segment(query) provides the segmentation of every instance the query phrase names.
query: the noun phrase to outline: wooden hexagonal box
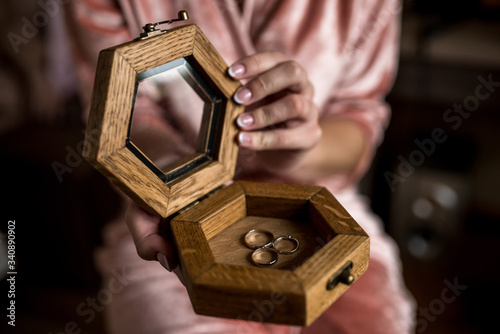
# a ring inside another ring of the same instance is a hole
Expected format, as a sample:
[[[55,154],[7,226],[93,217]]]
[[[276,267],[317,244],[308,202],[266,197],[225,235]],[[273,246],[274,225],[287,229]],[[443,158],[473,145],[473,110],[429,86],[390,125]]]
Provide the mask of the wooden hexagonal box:
[[[145,38],[104,50],[100,52],[84,149],[84,157],[139,204],[169,221],[186,286],[195,311],[199,314],[247,320],[306,326],[311,323],[368,269],[369,238],[348,213],[325,188],[314,186],[243,182],[235,182],[226,187],[222,186],[233,178],[238,151],[235,120],[244,109],[230,99],[240,84],[228,77],[226,64],[197,26],[189,25],[165,31],[152,30]],[[204,102],[203,117],[195,153],[161,169],[132,142],[130,132],[137,89],[139,82],[165,71],[177,71]]]

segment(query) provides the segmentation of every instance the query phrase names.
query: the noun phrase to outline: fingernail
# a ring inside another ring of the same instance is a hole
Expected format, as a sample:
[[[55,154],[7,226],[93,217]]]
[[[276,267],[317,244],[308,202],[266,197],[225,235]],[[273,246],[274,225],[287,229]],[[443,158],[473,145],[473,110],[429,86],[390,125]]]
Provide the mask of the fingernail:
[[[170,272],[172,272],[172,270],[171,270],[167,260],[165,256],[166,255],[160,254],[162,253],[157,253],[157,259],[160,264],[167,270]]]
[[[236,64],[228,68],[228,73],[231,77],[236,78],[243,76],[245,74],[246,70],[245,66],[241,64]]]
[[[244,132],[240,132],[238,136],[238,139],[239,143],[245,146],[250,145],[252,141],[251,136],[250,134]]]
[[[255,121],[253,116],[249,114],[245,113],[244,113],[237,118],[237,122],[238,126],[242,128],[247,127],[253,125]]]
[[[248,102],[250,101],[252,97],[252,93],[250,89],[246,88],[245,88],[238,90],[234,96],[234,100],[239,104],[243,104]]]

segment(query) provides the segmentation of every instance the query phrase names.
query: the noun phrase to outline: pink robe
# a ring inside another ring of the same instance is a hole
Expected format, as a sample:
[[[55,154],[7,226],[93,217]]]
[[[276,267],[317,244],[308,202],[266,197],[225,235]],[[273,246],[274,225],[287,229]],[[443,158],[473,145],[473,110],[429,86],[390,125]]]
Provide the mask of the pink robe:
[[[383,99],[393,83],[398,50],[400,2],[391,0],[314,0],[246,0],[241,11],[235,0],[173,0],[169,1],[139,0],[84,0],[70,3],[67,13],[72,26],[75,56],[84,102],[89,103],[98,54],[100,50],[138,37],[143,24],[177,17],[178,10],[186,9],[191,17],[187,23],[196,23],[229,65],[248,54],[277,49],[300,63],[306,70],[315,89],[315,102],[320,108],[322,118],[352,120],[364,129],[369,147],[358,166],[350,173],[308,182],[327,187],[371,237],[370,268],[360,279],[310,327],[302,328],[214,318],[196,315],[193,311],[186,291],[175,275],[164,270],[159,263],[144,261],[138,257],[131,237],[123,220],[110,223],[104,231],[105,246],[97,252],[97,264],[104,278],[104,287],[119,272],[126,276],[123,286],[107,304],[107,324],[111,333],[403,333],[413,332],[414,302],[404,286],[396,244],[383,230],[382,222],[370,210],[366,200],[356,191],[356,184],[369,167],[375,150],[381,140],[389,118],[389,110]],[[162,126],[181,142],[191,146],[201,113],[162,107],[161,101],[169,97],[167,93],[152,85],[138,98],[133,122],[153,122]],[[185,93],[174,88],[169,89],[178,95]],[[169,124],[165,119],[174,119],[176,126]],[[243,172],[237,177],[248,177]]]

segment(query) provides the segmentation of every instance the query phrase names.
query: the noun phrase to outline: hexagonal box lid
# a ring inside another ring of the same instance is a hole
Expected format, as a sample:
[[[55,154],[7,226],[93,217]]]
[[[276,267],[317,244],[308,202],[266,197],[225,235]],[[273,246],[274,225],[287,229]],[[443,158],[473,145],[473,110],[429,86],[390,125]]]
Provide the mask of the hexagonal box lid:
[[[196,25],[186,25],[147,39],[130,42],[100,51],[83,154],[87,160],[133,199],[147,209],[165,218],[212,191],[234,177],[238,148],[235,139],[237,130],[234,124],[237,117],[244,109],[230,99],[240,84],[227,76],[227,65]],[[205,105],[197,144],[196,152],[163,169],[156,165],[133,141],[130,135],[134,106],[139,83],[153,76],[172,70],[176,70],[199,96]]]

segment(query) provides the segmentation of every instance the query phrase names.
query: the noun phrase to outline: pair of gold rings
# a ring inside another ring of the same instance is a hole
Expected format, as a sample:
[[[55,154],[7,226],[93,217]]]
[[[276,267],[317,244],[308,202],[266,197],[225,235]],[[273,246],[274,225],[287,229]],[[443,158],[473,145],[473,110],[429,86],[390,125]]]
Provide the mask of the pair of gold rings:
[[[294,253],[298,250],[300,245],[299,241],[291,236],[282,236],[275,238],[271,232],[258,229],[253,229],[247,232],[244,239],[246,246],[254,250],[251,257],[254,264],[261,267],[270,266],[274,265],[277,261],[280,254],[287,255]]]

